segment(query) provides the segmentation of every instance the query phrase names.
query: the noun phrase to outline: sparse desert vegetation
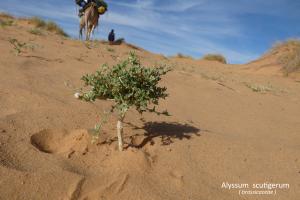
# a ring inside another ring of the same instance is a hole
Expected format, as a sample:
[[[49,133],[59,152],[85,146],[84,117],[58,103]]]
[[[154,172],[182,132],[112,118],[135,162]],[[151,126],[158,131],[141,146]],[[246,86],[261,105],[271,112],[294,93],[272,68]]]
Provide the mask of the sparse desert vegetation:
[[[47,24],[48,23],[44,20],[38,17],[33,17],[28,19],[32,25],[33,24],[36,28],[45,28]]]
[[[112,53],[116,51],[112,48],[106,47],[108,48],[106,48],[108,52],[112,52]]]
[[[15,18],[11,15],[7,13],[1,12],[0,13],[0,18],[14,19]]]
[[[224,64],[227,64],[227,60],[226,59],[223,55],[219,54],[208,54],[204,55],[202,59],[205,60],[213,61],[217,61]]]
[[[10,38],[12,39],[9,39],[10,44],[13,46],[14,51],[17,56],[21,53],[22,53],[24,48],[26,48],[26,44],[25,42],[21,42],[18,40],[14,38]]]
[[[264,93],[268,92],[273,91],[273,89],[271,85],[262,85],[250,83],[244,83],[246,87],[247,87],[253,91],[254,92]]]
[[[55,22],[51,21],[46,21],[41,18],[37,17],[33,17],[29,18],[22,18],[23,20],[27,20],[36,27],[29,30],[30,34],[41,35],[41,30],[44,30],[61,35],[65,37],[69,37],[69,35],[58,25]],[[13,16],[6,13],[0,13],[0,27],[12,26],[17,18],[13,17]]]
[[[191,56],[185,55],[181,53],[178,53],[174,56],[172,57],[177,58],[182,58],[189,59],[193,59]]]
[[[46,21],[38,17],[33,17],[27,20],[31,23],[37,28],[46,30],[57,34],[60,35],[67,37],[69,37],[67,33],[59,26],[54,22],[50,21]]]
[[[3,27],[1,28],[8,26],[12,26],[14,23],[14,18],[10,15],[6,13],[0,13],[0,27]]]
[[[48,31],[53,32],[59,35],[61,35],[67,37],[68,37],[68,36],[67,32],[66,34],[64,30],[55,23],[51,21],[49,22],[47,22],[46,29]]]
[[[272,49],[270,50],[270,54],[278,54],[278,62],[282,65],[282,69],[285,74],[288,75],[293,72],[295,72],[300,71],[300,40],[298,39],[289,39],[289,40],[282,42],[276,43]]]
[[[37,45],[35,45],[31,43],[22,42],[15,38],[9,38],[8,42],[12,45],[14,54],[17,56],[18,56],[22,53],[26,53],[26,50],[29,50],[34,51],[34,50],[36,46]]]
[[[291,75],[291,79],[297,77],[300,71],[300,39],[287,39],[289,40],[277,42],[263,55],[257,59],[247,64],[248,65],[247,70],[257,73],[261,73],[263,74],[267,73],[275,75],[286,76],[286,77]]]
[[[43,35],[42,31],[40,30],[42,29],[37,28],[33,28],[28,31],[28,32],[34,35]]]
[[[0,27],[12,26],[14,22],[14,21],[10,19],[6,20],[0,19]]]

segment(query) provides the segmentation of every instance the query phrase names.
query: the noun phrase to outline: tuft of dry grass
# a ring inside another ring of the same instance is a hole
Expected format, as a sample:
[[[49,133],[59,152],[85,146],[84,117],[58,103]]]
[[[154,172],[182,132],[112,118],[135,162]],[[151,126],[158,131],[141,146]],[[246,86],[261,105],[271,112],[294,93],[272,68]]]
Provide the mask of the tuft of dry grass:
[[[130,48],[134,50],[140,51],[143,50],[139,47],[135,45],[128,43],[125,44]]]
[[[218,54],[208,54],[204,55],[202,59],[205,60],[213,61],[217,61],[223,63],[223,64],[227,64],[226,58],[222,55]]]
[[[249,83],[244,83],[246,87],[247,87],[253,91],[253,92],[264,93],[273,91],[273,87],[270,85],[260,85]]]
[[[14,20],[8,19],[0,19],[0,27],[3,27],[10,26],[14,25]]]
[[[47,24],[48,23],[44,20],[38,17],[33,17],[29,19],[28,19],[31,24],[32,24],[37,28],[45,28]]]
[[[285,52],[293,51],[298,49],[299,47],[300,49],[300,40],[298,39],[287,39],[289,40],[278,42],[276,42],[269,51],[268,53],[271,54],[275,54]]]
[[[7,13],[1,12],[0,13],[0,18],[14,19],[15,18],[11,15]]]
[[[46,30],[51,31],[49,32],[54,32],[59,35],[61,35],[67,37],[68,37],[68,34],[64,32],[64,30],[55,23],[50,21],[51,22],[48,22],[46,26]]]
[[[293,72],[297,72],[300,71],[300,49],[292,54],[290,54],[280,57],[279,61],[283,66],[283,70],[285,74],[285,75],[289,76],[288,75]]]
[[[31,23],[37,28],[43,29],[57,34],[65,37],[69,37],[67,33],[65,33],[63,29],[60,27],[54,22],[50,21],[46,21],[38,17],[33,17],[29,19],[30,24]]]
[[[278,58],[278,62],[284,67],[282,69],[286,76],[287,74],[287,77],[290,73],[300,71],[300,40],[298,39],[290,39],[284,42],[278,43],[272,48],[271,52],[281,52],[281,53]]]
[[[14,17],[6,13],[1,12],[0,15],[0,27],[2,27],[2,28],[7,26],[11,26],[14,25]]]
[[[181,53],[177,53],[174,57],[176,58],[180,58],[193,59],[191,56],[185,55]]]

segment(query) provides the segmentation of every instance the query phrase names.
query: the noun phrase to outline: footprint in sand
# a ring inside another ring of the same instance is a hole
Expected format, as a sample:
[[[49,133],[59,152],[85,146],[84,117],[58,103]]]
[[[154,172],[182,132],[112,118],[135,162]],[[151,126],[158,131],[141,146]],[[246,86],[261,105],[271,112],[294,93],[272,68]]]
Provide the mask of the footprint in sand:
[[[88,144],[89,144],[91,140],[87,130],[75,130],[71,131],[65,130],[46,129],[39,132],[31,136],[31,144],[35,147],[42,152],[52,154],[64,154],[68,156],[66,157],[71,157],[73,154],[77,152],[82,154],[86,154],[88,150]]]

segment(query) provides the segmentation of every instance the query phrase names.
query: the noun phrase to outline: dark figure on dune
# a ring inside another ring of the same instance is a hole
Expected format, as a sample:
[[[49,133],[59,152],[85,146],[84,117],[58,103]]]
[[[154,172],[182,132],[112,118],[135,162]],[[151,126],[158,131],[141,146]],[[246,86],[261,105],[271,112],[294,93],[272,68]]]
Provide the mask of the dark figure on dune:
[[[108,37],[109,44],[113,44],[115,40],[115,34],[113,29],[112,29],[109,34]]]

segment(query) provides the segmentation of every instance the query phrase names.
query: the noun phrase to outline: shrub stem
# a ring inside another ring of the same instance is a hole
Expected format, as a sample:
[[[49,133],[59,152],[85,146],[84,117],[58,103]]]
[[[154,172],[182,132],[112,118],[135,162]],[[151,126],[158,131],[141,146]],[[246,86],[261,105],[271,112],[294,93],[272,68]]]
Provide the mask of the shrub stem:
[[[119,119],[117,123],[117,131],[118,141],[118,145],[119,151],[123,151],[123,119]]]

